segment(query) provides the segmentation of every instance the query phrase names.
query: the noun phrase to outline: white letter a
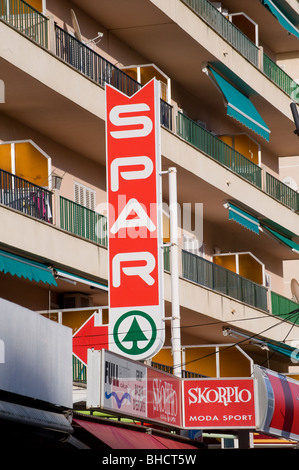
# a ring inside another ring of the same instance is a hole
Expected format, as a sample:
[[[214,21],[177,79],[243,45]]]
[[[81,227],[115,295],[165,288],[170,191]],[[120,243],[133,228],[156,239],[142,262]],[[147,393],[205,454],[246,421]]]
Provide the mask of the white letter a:
[[[148,216],[147,214],[140,204],[136,199],[132,198],[128,202],[111,228],[111,233],[116,234],[121,228],[138,227],[146,227],[149,231],[153,232],[156,228],[154,224]],[[138,216],[138,218],[130,219],[128,221],[128,216],[133,210]]]

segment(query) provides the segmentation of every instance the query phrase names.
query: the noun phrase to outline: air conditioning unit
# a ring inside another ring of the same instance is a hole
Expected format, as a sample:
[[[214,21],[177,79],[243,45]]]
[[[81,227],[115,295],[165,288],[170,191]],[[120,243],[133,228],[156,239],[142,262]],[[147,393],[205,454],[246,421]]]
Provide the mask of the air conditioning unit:
[[[64,294],[63,299],[63,308],[86,308],[92,306],[92,297],[88,295],[80,293],[71,293],[69,294]]]

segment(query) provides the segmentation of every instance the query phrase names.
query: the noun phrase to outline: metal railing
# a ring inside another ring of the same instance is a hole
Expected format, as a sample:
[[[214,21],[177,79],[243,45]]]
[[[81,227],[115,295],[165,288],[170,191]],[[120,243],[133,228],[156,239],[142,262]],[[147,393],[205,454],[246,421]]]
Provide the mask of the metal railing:
[[[87,382],[87,369],[85,365],[75,356],[73,354],[72,359],[73,377],[73,381],[79,383],[86,384]]]
[[[0,19],[1,19],[43,47],[48,48],[48,18],[24,1],[22,0],[0,0]]]
[[[167,128],[167,129],[172,130],[172,121],[173,117],[172,116],[173,108],[170,104],[165,101],[161,99],[160,102],[160,109],[161,121],[161,125],[162,125]]]
[[[189,252],[182,250],[183,277],[186,279],[231,297],[251,306],[267,311],[267,289],[263,286],[255,283],[227,269],[201,257]]]
[[[78,70],[95,82],[103,86],[107,83],[110,84],[127,95],[130,96],[137,92],[141,85],[128,75],[84,44],[55,24],[56,50],[56,55],[64,61]]]
[[[104,246],[107,246],[107,221],[106,217],[96,212],[70,200],[60,196],[60,227],[69,232]]]
[[[177,134],[182,138],[200,150],[231,170],[260,188],[262,187],[261,168],[257,165],[235,150],[220,139],[207,131],[194,121],[179,112],[177,118]]]
[[[3,170],[0,170],[0,204],[1,204],[38,219],[51,223],[52,221],[52,192],[44,188],[34,184],[26,180]]]
[[[77,70],[81,72],[99,85],[103,86],[107,83],[113,86],[130,97],[140,89],[142,85],[118,68],[61,28],[55,24],[56,48],[56,52],[57,56]],[[160,109],[161,117],[161,124],[172,131],[172,106],[165,101],[161,99],[161,105]]]
[[[271,80],[297,103],[299,102],[299,85],[283,70],[268,56],[264,52],[263,57],[263,71],[267,77]]]
[[[266,172],[266,187],[265,189],[268,194],[289,208],[294,211],[299,211],[299,196],[298,192],[294,190],[270,174]]]
[[[271,294],[271,312],[272,314],[281,318],[287,321],[289,321],[299,326],[299,314],[298,312],[289,316],[289,313],[299,308],[299,304],[296,302],[272,291]]]
[[[80,384],[87,384],[87,369],[86,365],[81,362],[77,357],[73,355],[72,366],[73,364],[73,382]],[[169,374],[173,374],[173,367],[171,366],[158,363],[152,361],[150,366],[162,372],[165,372]],[[203,378],[207,376],[195,372],[185,371],[187,370],[182,370],[182,378]]]
[[[257,46],[233,24],[207,0],[180,0],[189,7],[202,19],[244,57],[257,67],[258,65],[258,59],[259,51]]]

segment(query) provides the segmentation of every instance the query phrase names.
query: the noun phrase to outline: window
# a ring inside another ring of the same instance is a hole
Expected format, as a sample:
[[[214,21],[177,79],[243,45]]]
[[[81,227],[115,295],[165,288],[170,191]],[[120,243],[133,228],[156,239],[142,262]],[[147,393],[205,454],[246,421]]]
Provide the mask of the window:
[[[74,182],[74,200],[76,203],[81,205],[89,209],[94,210],[95,210],[96,202],[96,198],[95,191],[87,187],[80,183],[76,182]]]

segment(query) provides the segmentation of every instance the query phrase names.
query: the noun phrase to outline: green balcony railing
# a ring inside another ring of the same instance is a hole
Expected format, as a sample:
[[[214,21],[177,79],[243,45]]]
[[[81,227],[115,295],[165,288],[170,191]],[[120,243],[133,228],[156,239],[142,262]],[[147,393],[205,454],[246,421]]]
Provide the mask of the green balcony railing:
[[[48,48],[48,18],[46,17],[23,0],[0,0],[0,19],[1,19],[43,47]]]
[[[73,373],[73,381],[79,383],[86,384],[87,382],[87,369],[85,365],[75,356],[74,355],[72,359]]]
[[[296,302],[281,295],[271,291],[271,294],[272,314],[279,317],[283,319],[299,325],[299,312],[289,315],[293,311],[299,308],[299,304]]]
[[[268,56],[264,52],[263,57],[263,70],[266,76],[271,80],[287,94],[296,102],[299,103],[299,85],[283,70]]]
[[[294,211],[299,211],[299,194],[294,190],[273,176],[266,172],[266,192],[271,196]]]
[[[265,287],[255,283],[225,268],[187,251],[182,251],[183,273],[184,278],[238,300],[244,303],[260,309],[266,311],[268,310],[267,303],[267,290]]]
[[[258,53],[259,55],[258,47],[220,12],[207,0],[180,0],[189,7],[214,30],[243,56],[257,67],[258,65]]]
[[[216,160],[221,164],[227,167],[236,173],[260,188],[262,187],[261,168],[218,138],[207,131],[194,121],[180,113],[178,113],[177,120],[177,134],[204,153]]]
[[[60,197],[60,227],[69,232],[82,237],[107,247],[107,238],[106,229],[107,221],[106,217],[96,212],[63,197]]]

